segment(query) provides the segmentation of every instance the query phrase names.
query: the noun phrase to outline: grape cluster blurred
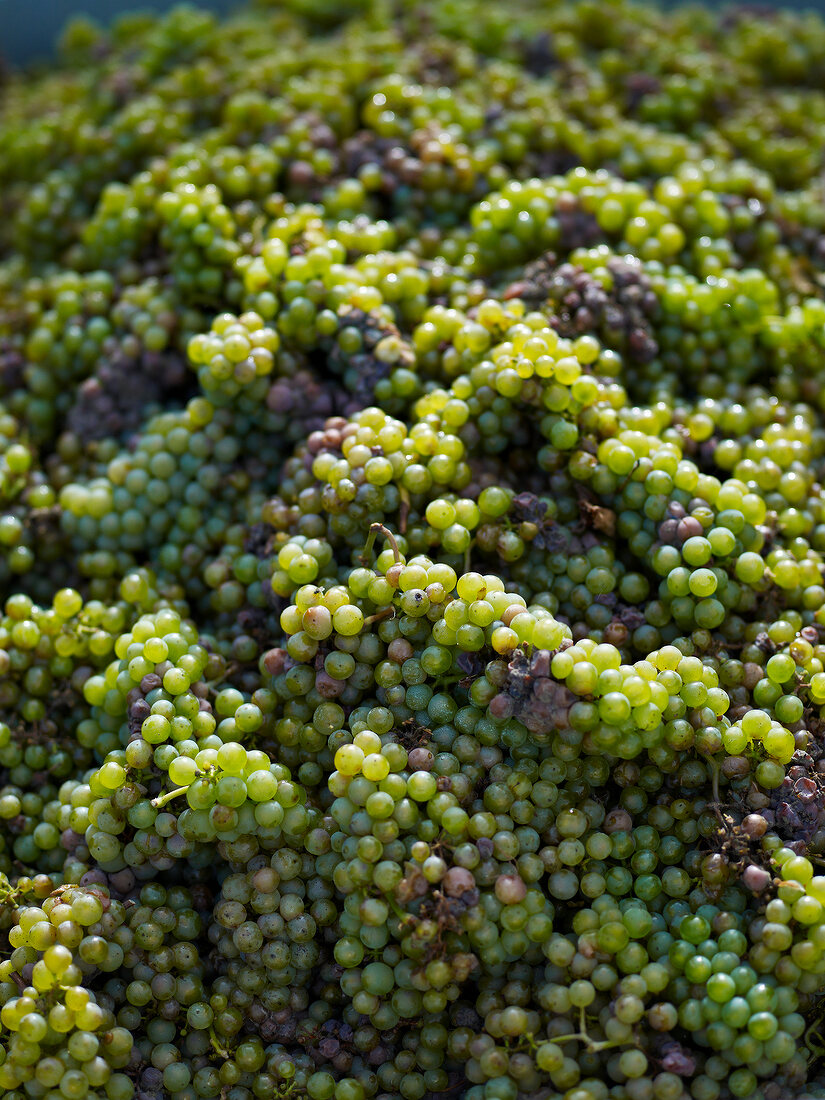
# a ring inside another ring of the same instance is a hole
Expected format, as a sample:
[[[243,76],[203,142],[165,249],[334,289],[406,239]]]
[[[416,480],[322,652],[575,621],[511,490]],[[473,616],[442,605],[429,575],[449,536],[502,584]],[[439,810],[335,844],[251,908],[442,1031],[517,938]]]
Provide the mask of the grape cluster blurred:
[[[0,1094],[6,1100],[818,1100],[825,1097],[825,322],[825,21],[766,9],[670,9],[624,0],[261,1],[221,22],[194,7],[67,27],[48,67],[1,73],[0,135]]]

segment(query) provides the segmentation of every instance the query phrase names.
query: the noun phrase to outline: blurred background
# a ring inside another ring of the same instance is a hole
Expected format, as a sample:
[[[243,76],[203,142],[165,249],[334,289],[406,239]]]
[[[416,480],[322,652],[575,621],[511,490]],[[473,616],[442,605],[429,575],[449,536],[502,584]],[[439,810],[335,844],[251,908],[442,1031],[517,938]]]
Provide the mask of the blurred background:
[[[74,15],[87,15],[103,25],[124,12],[155,10],[159,11],[168,10],[181,0],[0,0],[0,55],[14,66],[48,58],[63,25]],[[813,10],[825,14],[825,0],[775,0],[771,3],[754,3],[746,6],[769,8],[785,8],[800,13]],[[224,13],[241,5],[242,0],[194,0],[197,6],[219,13]],[[719,3],[719,0],[703,0],[711,8],[736,5]],[[659,6],[670,7],[685,0],[659,0]]]
[[[104,26],[118,16],[128,12],[141,11],[165,11],[175,6],[181,0],[0,0],[0,55],[15,66],[48,57],[65,23],[75,15],[88,16]],[[220,14],[241,6],[243,0],[193,0],[194,5]]]

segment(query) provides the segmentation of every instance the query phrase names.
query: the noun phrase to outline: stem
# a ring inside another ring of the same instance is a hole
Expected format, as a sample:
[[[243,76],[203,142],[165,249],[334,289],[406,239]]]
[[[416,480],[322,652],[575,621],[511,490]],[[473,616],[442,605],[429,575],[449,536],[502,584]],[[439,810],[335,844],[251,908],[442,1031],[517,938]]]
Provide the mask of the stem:
[[[210,1028],[210,1041],[213,1048],[218,1054],[227,1059],[230,1059],[230,1052],[224,1048],[219,1040],[214,1028]]]
[[[374,526],[371,526],[362,552],[359,557],[359,559],[363,565],[367,565],[370,559],[377,532],[374,530]]]
[[[716,804],[717,815],[721,817],[719,813],[718,806],[720,802],[719,781],[719,767],[716,761],[712,759],[709,760],[712,772],[712,791],[714,800]]]
[[[365,566],[368,563],[378,534],[382,534],[391,547],[393,552],[395,564],[401,564],[401,555],[395,537],[391,531],[381,523],[373,523],[370,527],[369,531],[362,554],[360,555],[360,559]]]
[[[151,800],[151,805],[156,808],[161,808],[167,804],[168,802],[182,794],[185,794],[189,788],[189,784],[175,789]]]
[[[399,510],[399,530],[401,534],[405,534],[407,527],[407,520],[411,505],[410,495],[406,488],[402,486],[398,490],[401,498],[401,504]]]
[[[814,1057],[820,1057],[825,1050],[825,1046],[821,1043],[822,1035],[820,1030],[823,1020],[823,1009],[820,1007],[816,1012],[810,1025],[804,1034],[804,1043],[807,1050],[812,1053]],[[813,1061],[810,1056],[808,1062]]]
[[[395,610],[394,606],[388,606],[373,614],[364,618],[364,625],[368,625],[395,615]]]
[[[198,681],[203,683],[209,688],[213,689],[221,685],[227,685],[231,676],[238,671],[239,666],[237,662],[229,662],[221,675],[211,680],[206,680]]]
[[[396,900],[388,897],[387,900],[390,907],[400,921],[406,924],[410,919],[411,915],[403,911]]]
[[[639,466],[639,459],[636,459],[631,469],[623,481],[618,487],[616,491],[618,493],[622,491],[627,485],[631,479],[634,473]]]
[[[462,675],[444,676],[437,678],[436,683],[439,688],[446,687],[456,683],[461,683],[466,677],[463,673]]]
[[[553,1036],[548,1038],[548,1041],[558,1045],[571,1041],[582,1041],[589,1045],[591,1042],[589,1036],[581,1032],[576,1032],[561,1036]]]
[[[624,1044],[618,1040],[610,1041],[606,1040],[600,1041],[595,1041],[589,1037],[586,1033],[577,1032],[558,1037],[554,1036],[549,1038],[548,1041],[556,1044],[560,1044],[574,1040],[583,1042],[587,1047],[589,1052],[597,1052]]]
[[[393,552],[394,560],[394,564],[401,564],[401,555],[394,534],[386,527],[382,524],[378,523],[371,524],[371,531],[380,532],[389,543]]]
[[[580,1031],[559,1037],[551,1036],[548,1041],[556,1044],[560,1044],[574,1040],[583,1042],[587,1047],[589,1051],[595,1053],[618,1046],[623,1045],[623,1041],[615,1040],[607,1040],[597,1041],[592,1039],[587,1032],[585,1008],[581,1006],[580,1011]]]

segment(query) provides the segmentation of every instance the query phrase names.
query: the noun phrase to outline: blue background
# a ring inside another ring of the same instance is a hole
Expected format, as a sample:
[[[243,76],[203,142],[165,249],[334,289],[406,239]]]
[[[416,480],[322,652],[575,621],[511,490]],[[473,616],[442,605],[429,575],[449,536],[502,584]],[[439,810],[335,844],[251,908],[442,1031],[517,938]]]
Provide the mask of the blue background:
[[[21,64],[48,56],[65,23],[74,15],[88,15],[103,26],[122,13],[136,11],[161,11],[171,9],[179,0],[0,0],[0,56],[13,64]],[[192,0],[193,5],[220,13],[242,6],[240,0]]]
[[[62,27],[73,14],[86,14],[103,24],[124,12],[138,10],[163,10],[174,6],[175,0],[0,0],[0,55],[13,64],[20,64],[48,56]],[[802,10],[815,10],[825,13],[825,0],[774,0],[771,6]],[[224,13],[240,5],[240,0],[201,0],[198,6]],[[713,8],[721,7],[717,0],[706,0]],[[490,0],[495,3],[501,0]]]

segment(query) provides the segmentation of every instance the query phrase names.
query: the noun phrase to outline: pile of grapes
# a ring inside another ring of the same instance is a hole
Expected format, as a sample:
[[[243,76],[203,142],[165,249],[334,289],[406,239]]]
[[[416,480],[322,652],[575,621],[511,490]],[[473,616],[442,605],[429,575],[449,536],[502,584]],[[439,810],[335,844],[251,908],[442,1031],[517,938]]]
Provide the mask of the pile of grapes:
[[[107,31],[75,20],[47,68],[0,77],[0,1095],[9,1100],[807,1100],[825,1093],[825,24],[816,18],[749,9],[669,11],[628,0],[377,0],[262,2],[222,23],[194,8],[122,19]]]

